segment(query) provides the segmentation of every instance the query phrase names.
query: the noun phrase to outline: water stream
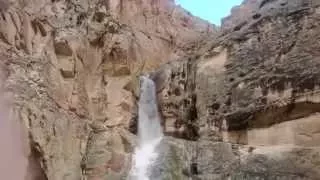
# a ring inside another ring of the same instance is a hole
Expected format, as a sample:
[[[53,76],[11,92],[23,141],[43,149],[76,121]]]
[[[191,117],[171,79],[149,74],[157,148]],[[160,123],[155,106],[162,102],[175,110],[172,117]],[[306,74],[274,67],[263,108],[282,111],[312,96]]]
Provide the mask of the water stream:
[[[141,86],[140,89],[139,112],[138,125],[138,137],[139,143],[134,153],[133,158],[133,162],[131,171],[129,176],[129,180],[151,180],[152,173],[152,169],[158,158],[159,153],[157,148],[159,145],[163,137],[157,105],[156,92],[155,84],[152,80],[145,76],[141,76],[140,81]]]

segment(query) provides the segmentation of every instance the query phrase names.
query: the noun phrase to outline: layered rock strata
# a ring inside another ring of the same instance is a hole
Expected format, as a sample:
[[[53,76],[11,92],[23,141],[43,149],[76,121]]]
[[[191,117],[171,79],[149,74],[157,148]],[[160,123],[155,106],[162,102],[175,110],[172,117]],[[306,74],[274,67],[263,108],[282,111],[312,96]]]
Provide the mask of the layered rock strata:
[[[186,154],[181,157],[184,163],[188,161],[184,157],[189,157],[189,164],[183,164],[187,170],[198,169],[190,177],[207,180],[220,179],[318,179],[319,173],[318,155],[320,151],[319,145],[319,110],[320,60],[317,55],[320,50],[318,41],[320,36],[320,15],[319,11],[320,5],[318,1],[307,0],[285,1],[287,0],[259,1],[246,1],[241,5],[232,9],[232,15],[224,19],[219,37],[210,39],[202,45],[199,51],[188,58],[182,58],[178,61],[167,64],[156,72],[154,78],[158,85],[158,93],[167,135],[175,137],[173,147],[181,147],[174,151]],[[190,151],[184,149],[191,146],[185,141],[176,138],[196,141]],[[178,145],[180,141],[187,143],[187,145]]]

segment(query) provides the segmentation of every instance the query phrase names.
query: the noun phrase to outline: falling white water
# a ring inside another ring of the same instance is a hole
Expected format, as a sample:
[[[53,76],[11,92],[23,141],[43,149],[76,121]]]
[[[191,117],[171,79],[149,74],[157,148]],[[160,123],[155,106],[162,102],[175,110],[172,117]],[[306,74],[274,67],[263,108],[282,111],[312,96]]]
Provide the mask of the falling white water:
[[[133,163],[131,171],[129,177],[130,180],[150,180],[151,172],[150,167],[151,169],[158,157],[157,146],[159,145],[162,138],[162,131],[158,111],[156,97],[156,91],[154,82],[147,77],[143,76],[140,79],[141,84],[139,106],[138,132],[139,144],[135,151],[133,158]]]

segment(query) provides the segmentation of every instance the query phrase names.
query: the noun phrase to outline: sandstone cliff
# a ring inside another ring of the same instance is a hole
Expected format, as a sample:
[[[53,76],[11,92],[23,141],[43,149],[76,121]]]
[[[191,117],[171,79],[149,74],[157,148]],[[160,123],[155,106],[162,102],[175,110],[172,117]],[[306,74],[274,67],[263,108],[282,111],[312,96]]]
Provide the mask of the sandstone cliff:
[[[64,180],[95,179],[119,179],[125,177],[131,160],[130,155],[134,141],[134,136],[129,132],[131,119],[135,118],[135,98],[134,94],[137,83],[136,76],[145,71],[151,71],[163,63],[191,53],[195,42],[216,32],[215,27],[191,15],[180,7],[176,6],[172,0],[136,0],[132,1],[100,0],[0,0],[0,45],[1,71],[4,75],[3,82],[5,91],[4,95],[9,97],[11,101],[12,116],[23,124],[30,146],[25,154],[28,158],[28,169],[34,173],[27,175],[32,179]]]
[[[0,0],[0,73],[4,91],[1,95],[9,99],[10,119],[21,122],[28,141],[25,153],[28,163],[28,179],[75,180],[122,179],[126,177],[131,161],[131,154],[135,145],[136,103],[139,86],[137,78],[141,73],[152,71],[152,76],[156,82],[164,129],[166,134],[163,172],[166,179],[178,180],[193,179],[213,180],[218,179],[314,179],[320,178],[319,93],[320,62],[318,58],[320,31],[320,3],[316,0],[245,0],[241,6],[233,8],[231,16],[225,18],[220,30],[175,5],[174,0]]]
[[[315,0],[249,0],[232,10],[232,15],[224,19],[219,37],[211,39],[201,46],[200,50],[192,56],[167,64],[154,74],[154,78],[158,85],[158,92],[165,125],[166,134],[175,138],[170,140],[174,152],[178,157],[182,157],[181,162],[188,163],[179,167],[177,172],[187,172],[181,179],[189,177],[203,179],[316,179],[320,177],[319,166],[320,144],[319,107],[320,61],[317,54],[320,50],[319,41],[320,35],[319,14],[320,3]],[[193,142],[175,139],[197,140]]]

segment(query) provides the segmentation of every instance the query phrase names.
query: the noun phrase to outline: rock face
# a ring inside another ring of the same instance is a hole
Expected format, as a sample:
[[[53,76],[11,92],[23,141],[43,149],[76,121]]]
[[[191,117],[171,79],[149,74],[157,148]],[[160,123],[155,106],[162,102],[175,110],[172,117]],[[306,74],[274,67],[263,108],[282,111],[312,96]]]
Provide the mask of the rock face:
[[[27,146],[24,152],[28,167],[27,179],[62,180],[119,180],[125,178],[130,167],[132,153],[135,145],[136,101],[139,95],[139,84],[137,76],[145,72],[154,71],[151,75],[156,83],[165,134],[163,161],[163,178],[172,180],[197,179],[209,180],[222,179],[318,179],[320,175],[320,126],[319,122],[320,102],[320,60],[318,56],[320,49],[320,3],[316,0],[246,0],[241,6],[233,8],[231,16],[224,19],[220,30],[175,5],[173,0],[27,0],[0,0],[0,58],[1,96],[8,99],[9,119],[21,122]]]
[[[320,2],[311,0],[284,1],[280,0],[265,1],[247,0],[240,6],[233,9],[231,16],[224,19],[219,37],[213,38],[204,43],[194,55],[166,65],[154,74],[154,78],[157,83],[160,105],[164,119],[165,133],[174,137],[172,146],[178,149],[173,155],[180,151],[185,154],[177,157],[192,157],[185,169],[198,169],[191,177],[201,179],[319,179],[319,154],[320,150],[319,137],[319,110],[320,60],[317,55],[320,49],[318,41],[320,37]],[[196,140],[193,147],[184,140],[180,140],[188,145],[179,145],[177,138]],[[187,147],[192,148],[190,152],[183,150]],[[178,172],[183,173],[183,167]],[[184,163],[189,162],[183,158]]]
[[[168,174],[164,174],[165,179],[176,180],[193,179],[216,180],[233,179],[237,180],[266,179],[305,180],[314,179],[318,179],[319,175],[319,158],[320,153],[319,149],[295,147],[275,146],[266,146],[252,147],[244,146],[222,142],[217,142],[202,140],[197,142],[173,139],[169,138],[167,141],[167,146],[169,150],[166,157],[166,163],[165,170]]]
[[[152,70],[163,63],[191,53],[195,42],[216,32],[216,28],[208,23],[191,15],[180,7],[176,6],[172,0],[140,0],[128,1],[106,0],[32,0],[28,1],[8,0],[0,0],[0,44],[1,72],[5,78],[1,83],[5,90],[4,95],[11,97],[13,117],[22,123],[30,142],[26,152],[29,166],[33,173],[26,176],[31,179],[68,180],[120,179],[126,176],[130,165],[131,159],[130,155],[132,151],[135,137],[129,131],[135,111],[135,98],[137,83],[136,77],[143,72]]]

